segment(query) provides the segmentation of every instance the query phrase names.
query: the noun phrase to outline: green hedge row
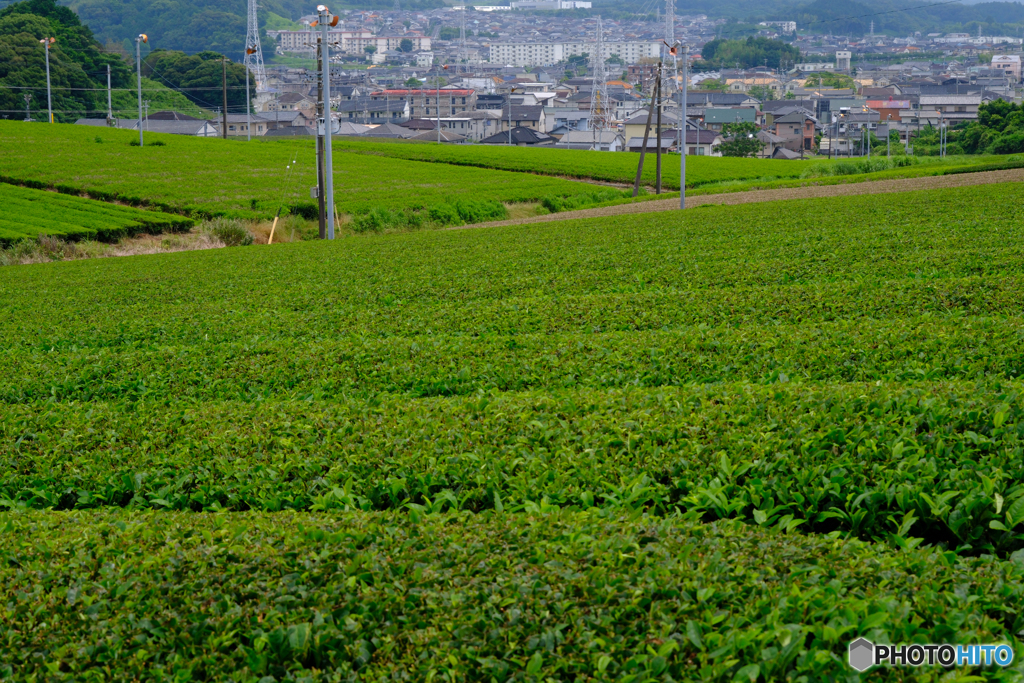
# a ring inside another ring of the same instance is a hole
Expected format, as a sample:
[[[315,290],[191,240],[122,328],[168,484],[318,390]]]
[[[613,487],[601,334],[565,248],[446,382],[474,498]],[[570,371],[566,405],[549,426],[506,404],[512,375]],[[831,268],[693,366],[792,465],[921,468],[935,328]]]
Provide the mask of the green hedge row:
[[[489,393],[454,399],[408,399],[387,395],[343,400],[180,403],[164,399],[136,404],[46,403],[7,407],[0,426],[0,507],[90,507],[107,505],[201,510],[234,509],[390,509],[418,503],[438,510],[528,509],[543,502],[556,506],[679,510],[708,519],[739,518],[761,525],[908,543],[909,538],[967,553],[994,552],[1005,555],[1024,547],[1024,405],[1021,382],[929,382],[905,385],[819,384],[717,385],[651,390],[549,392],[545,395]]]
[[[528,514],[436,515],[414,510],[402,515],[351,513],[329,516],[287,514],[63,513],[0,514],[0,676],[10,680],[133,681],[231,680],[236,682],[370,680],[541,681],[545,680],[860,681],[845,662],[846,644],[862,634],[876,642],[967,643],[1007,642],[1020,653],[1024,573],[1021,560],[967,559],[926,549],[892,551],[856,542],[763,531],[728,524],[692,525],[676,518],[619,518],[546,510]],[[871,680],[946,681],[942,667],[875,670]],[[956,672],[994,681],[1020,680],[1020,659],[1011,670],[964,668]]]

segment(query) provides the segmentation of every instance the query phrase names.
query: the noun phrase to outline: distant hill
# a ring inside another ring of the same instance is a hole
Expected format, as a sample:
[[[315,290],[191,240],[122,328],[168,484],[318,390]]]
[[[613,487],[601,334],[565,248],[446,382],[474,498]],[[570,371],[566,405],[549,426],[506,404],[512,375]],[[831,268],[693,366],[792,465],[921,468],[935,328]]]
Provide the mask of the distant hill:
[[[133,38],[141,32],[150,36],[150,49],[162,48],[193,53],[210,50],[222,53],[237,61],[242,59],[245,46],[247,4],[243,0],[110,0],[61,0],[61,4],[72,8],[103,44],[115,44],[134,51]],[[315,10],[315,3],[297,0],[259,0],[260,28],[293,28],[292,21]],[[329,4],[335,10],[352,7],[375,9],[392,9],[394,0],[365,0],[361,2],[341,2]],[[402,0],[402,7],[425,9],[445,6],[443,0]],[[0,0],[0,7],[10,4],[11,0]],[[271,57],[274,52],[265,50],[265,57]]]

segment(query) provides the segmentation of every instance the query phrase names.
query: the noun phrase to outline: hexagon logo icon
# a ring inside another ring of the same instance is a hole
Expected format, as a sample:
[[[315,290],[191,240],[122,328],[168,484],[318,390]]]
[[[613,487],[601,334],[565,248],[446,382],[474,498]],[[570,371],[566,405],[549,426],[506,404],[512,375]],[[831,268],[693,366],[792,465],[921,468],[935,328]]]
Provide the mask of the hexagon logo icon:
[[[863,672],[872,666],[874,658],[874,644],[864,638],[859,638],[850,643],[848,656],[850,666],[859,672]]]

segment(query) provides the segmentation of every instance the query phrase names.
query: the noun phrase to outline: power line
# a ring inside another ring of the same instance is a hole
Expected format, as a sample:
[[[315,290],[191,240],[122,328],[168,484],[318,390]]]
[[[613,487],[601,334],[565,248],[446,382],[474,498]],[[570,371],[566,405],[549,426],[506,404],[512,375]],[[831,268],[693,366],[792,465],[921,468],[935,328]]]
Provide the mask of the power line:
[[[108,88],[86,88],[64,87],[53,87],[52,90],[87,91],[106,92]],[[197,87],[177,88],[172,89],[175,91],[198,90],[202,91],[207,90],[212,90],[221,91],[223,87],[219,86]],[[37,86],[18,86],[0,85],[0,88],[6,89],[37,90],[45,89],[45,85]],[[136,88],[111,88],[111,92],[136,92]],[[167,92],[170,86],[166,89],[156,89],[142,88],[143,92]],[[227,90],[245,90],[245,86],[229,86]]]

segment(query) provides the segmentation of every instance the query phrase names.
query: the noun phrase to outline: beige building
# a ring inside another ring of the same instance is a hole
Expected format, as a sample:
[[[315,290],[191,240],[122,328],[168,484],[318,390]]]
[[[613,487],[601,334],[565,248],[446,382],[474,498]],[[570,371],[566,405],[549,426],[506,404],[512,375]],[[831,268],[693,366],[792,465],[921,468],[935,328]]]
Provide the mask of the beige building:
[[[1020,82],[1022,77],[1021,55],[994,55],[991,64],[991,68],[1002,70],[1016,82]]]

